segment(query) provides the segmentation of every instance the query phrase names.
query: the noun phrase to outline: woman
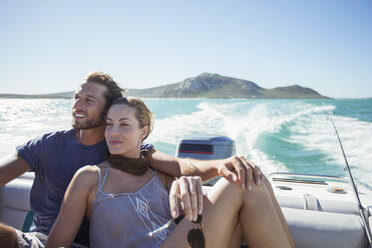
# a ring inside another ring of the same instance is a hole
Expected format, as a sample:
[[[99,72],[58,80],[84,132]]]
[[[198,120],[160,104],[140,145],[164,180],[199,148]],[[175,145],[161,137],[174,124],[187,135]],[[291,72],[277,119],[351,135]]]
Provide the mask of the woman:
[[[225,247],[240,247],[242,234],[250,247],[294,247],[290,232],[271,190],[270,185],[258,186],[253,185],[251,191],[245,190],[222,179],[202,198],[197,199],[195,192],[195,184],[201,184],[201,179],[197,177],[183,177],[175,179],[149,168],[146,159],[141,155],[140,146],[152,130],[152,114],[141,100],[133,98],[121,98],[114,101],[108,112],[105,135],[109,151],[106,161],[98,165],[88,165],[77,171],[67,190],[58,216],[49,236],[46,247],[69,247],[73,241],[84,215],[90,219],[90,247],[191,247]],[[177,225],[171,222],[179,215],[179,209],[172,209],[172,215],[169,202],[177,202],[181,198],[181,207],[194,201],[199,208],[192,213],[186,213]],[[191,198],[186,200],[183,196],[185,191],[191,191]],[[165,227],[159,228],[170,221]]]

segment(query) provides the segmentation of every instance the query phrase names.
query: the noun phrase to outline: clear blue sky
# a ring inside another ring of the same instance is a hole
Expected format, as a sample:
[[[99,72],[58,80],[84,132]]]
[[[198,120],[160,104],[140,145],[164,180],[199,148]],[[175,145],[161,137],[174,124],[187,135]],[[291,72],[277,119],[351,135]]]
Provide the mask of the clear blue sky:
[[[75,90],[85,74],[92,71],[99,70],[109,73],[124,86],[131,88],[144,88],[178,82],[206,72],[250,80],[265,88],[297,84],[317,90],[321,94],[333,97],[372,97],[372,1],[347,0],[239,1],[190,1],[172,0],[167,1],[73,0],[54,1],[24,0],[0,0],[0,93],[51,93]]]

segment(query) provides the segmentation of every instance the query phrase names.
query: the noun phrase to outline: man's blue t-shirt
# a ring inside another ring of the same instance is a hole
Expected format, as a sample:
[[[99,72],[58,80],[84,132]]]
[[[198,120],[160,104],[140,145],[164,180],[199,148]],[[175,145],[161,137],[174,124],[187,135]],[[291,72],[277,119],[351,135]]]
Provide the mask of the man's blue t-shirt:
[[[48,234],[59,212],[62,201],[66,190],[72,178],[77,170],[86,165],[95,165],[105,161],[105,155],[108,149],[105,140],[94,145],[88,146],[82,144],[77,141],[75,135],[77,130],[71,128],[71,130],[49,133],[29,141],[23,145],[16,148],[17,152],[29,165],[31,170],[35,172],[35,177],[30,196],[30,202],[31,210],[35,212],[34,219],[35,228],[31,231],[39,231]],[[88,244],[89,240],[89,221],[85,218],[76,237],[75,242],[83,244]],[[152,145],[144,145],[140,148],[148,151],[153,147]]]

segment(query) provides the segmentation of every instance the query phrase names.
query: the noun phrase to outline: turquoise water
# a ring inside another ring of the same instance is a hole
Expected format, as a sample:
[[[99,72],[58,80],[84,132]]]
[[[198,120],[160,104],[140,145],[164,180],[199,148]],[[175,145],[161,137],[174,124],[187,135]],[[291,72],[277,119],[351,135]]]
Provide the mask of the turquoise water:
[[[154,132],[150,135],[149,140],[160,150],[174,156],[178,141],[184,135],[192,133],[205,133],[227,135],[236,141],[237,154],[244,155],[259,165],[265,173],[278,171],[346,176],[343,168],[345,164],[331,122],[327,121],[327,115],[332,114],[337,127],[354,176],[362,181],[372,185],[372,144],[371,140],[372,128],[372,100],[210,100],[146,99],[145,101],[154,113],[156,119]],[[70,128],[72,100],[58,99],[0,99],[0,157],[15,151],[16,146],[36,136],[51,131]]]

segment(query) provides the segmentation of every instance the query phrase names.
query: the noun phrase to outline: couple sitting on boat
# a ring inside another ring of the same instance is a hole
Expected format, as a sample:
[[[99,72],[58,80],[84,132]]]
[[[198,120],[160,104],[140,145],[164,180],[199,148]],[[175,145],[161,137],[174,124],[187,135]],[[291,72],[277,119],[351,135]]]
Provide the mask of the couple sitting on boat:
[[[175,158],[158,151],[151,145],[142,144],[153,128],[153,120],[151,112],[141,100],[134,98],[122,98],[122,90],[110,76],[103,73],[96,72],[88,75],[75,94],[75,102],[73,108],[72,130],[49,133],[17,147],[17,154],[2,161],[0,165],[0,186],[29,170],[35,171],[35,177],[30,197],[30,205],[35,214],[33,232],[25,233],[0,223],[0,247],[45,247],[81,247],[240,247],[243,237],[250,247],[295,247],[289,229],[269,183],[263,176],[258,167],[243,157],[232,157],[224,160],[202,161]],[[225,177],[217,182],[205,196],[202,192],[202,180],[207,180],[218,175]]]

